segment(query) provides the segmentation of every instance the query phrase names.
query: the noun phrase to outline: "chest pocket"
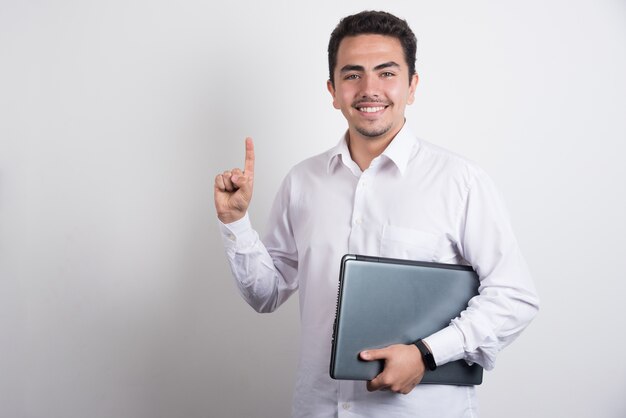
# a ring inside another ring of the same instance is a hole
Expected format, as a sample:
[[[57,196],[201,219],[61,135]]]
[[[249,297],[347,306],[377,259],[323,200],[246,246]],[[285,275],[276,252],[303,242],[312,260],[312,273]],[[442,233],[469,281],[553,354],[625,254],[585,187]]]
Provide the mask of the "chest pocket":
[[[440,246],[441,237],[436,234],[429,232],[415,229],[405,228],[389,225],[385,225],[383,228],[380,247],[380,255],[384,257],[407,259],[419,261],[435,261],[437,257],[437,250]]]

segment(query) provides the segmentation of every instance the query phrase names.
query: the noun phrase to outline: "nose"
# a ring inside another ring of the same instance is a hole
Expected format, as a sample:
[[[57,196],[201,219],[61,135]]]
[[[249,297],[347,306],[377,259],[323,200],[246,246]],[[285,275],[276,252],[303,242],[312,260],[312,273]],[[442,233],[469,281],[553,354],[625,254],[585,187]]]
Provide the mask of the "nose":
[[[378,97],[380,92],[380,80],[376,75],[366,74],[362,78],[361,89],[360,93],[362,97]]]

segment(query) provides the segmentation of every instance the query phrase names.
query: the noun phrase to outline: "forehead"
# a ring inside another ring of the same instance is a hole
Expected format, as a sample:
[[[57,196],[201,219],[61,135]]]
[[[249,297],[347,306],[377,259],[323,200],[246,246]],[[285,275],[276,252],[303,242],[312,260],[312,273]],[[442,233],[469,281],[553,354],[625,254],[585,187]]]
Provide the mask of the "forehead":
[[[363,34],[365,35],[350,36],[343,38],[339,46],[337,54],[337,70],[346,65],[361,65],[367,68],[372,67],[384,62],[394,61],[402,66],[406,66],[403,49],[399,39],[390,36],[375,34]]]

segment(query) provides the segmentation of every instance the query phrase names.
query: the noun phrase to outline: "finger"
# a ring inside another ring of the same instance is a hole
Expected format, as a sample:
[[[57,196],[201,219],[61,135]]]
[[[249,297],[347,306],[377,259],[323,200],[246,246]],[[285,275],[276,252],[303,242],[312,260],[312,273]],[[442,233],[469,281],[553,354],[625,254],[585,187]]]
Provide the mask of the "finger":
[[[232,175],[233,174],[229,171],[225,171],[222,175],[222,177],[224,182],[225,190],[230,192],[234,190],[234,186],[231,179]]]
[[[245,142],[245,146],[246,150],[245,155],[244,171],[246,175],[252,178],[254,171],[255,158],[254,149],[254,145],[253,141],[251,137],[247,137]]]
[[[231,181],[236,187],[240,187],[241,183],[245,181],[244,174],[239,168],[235,168],[231,170]]]
[[[366,386],[367,390],[371,392],[379,390],[387,390],[389,389],[389,385],[385,384],[383,381],[382,373],[372,380],[367,382]]]
[[[375,349],[363,351],[360,354],[361,359],[368,361],[378,360],[385,359],[388,357],[388,350],[385,348],[381,349]]]
[[[222,174],[218,174],[215,178],[215,188],[223,192],[224,191],[226,191],[223,176]]]

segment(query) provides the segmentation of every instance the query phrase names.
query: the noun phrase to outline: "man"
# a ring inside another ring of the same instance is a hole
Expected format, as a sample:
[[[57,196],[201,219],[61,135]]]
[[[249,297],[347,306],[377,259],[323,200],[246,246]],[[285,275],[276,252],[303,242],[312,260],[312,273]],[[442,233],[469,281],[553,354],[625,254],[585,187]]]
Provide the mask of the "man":
[[[471,264],[481,279],[480,293],[449,326],[423,340],[438,366],[461,358],[492,369],[498,351],[513,340],[533,318],[538,308],[537,297],[498,194],[484,172],[463,158],[415,138],[405,124],[404,107],[413,102],[418,79],[415,69],[415,37],[406,22],[384,12],[364,12],[344,18],[332,33],[329,45],[329,89],[334,107],[342,111],[349,128],[336,147],[295,166],[286,177],[278,193],[270,215],[268,233],[262,242],[251,226],[246,212],[252,196],[254,173],[254,153],[252,139],[246,139],[245,170],[234,169],[215,176],[215,203],[230,265],[243,298],[260,313],[273,311],[298,289],[301,309],[302,341],[293,409],[294,416],[433,417],[475,417],[477,411],[475,388],[445,385],[419,385],[425,369],[423,356],[415,345],[396,345],[361,353],[362,360],[385,360],[384,371],[370,382],[333,381],[328,372],[341,255],[352,253],[430,261]]]

